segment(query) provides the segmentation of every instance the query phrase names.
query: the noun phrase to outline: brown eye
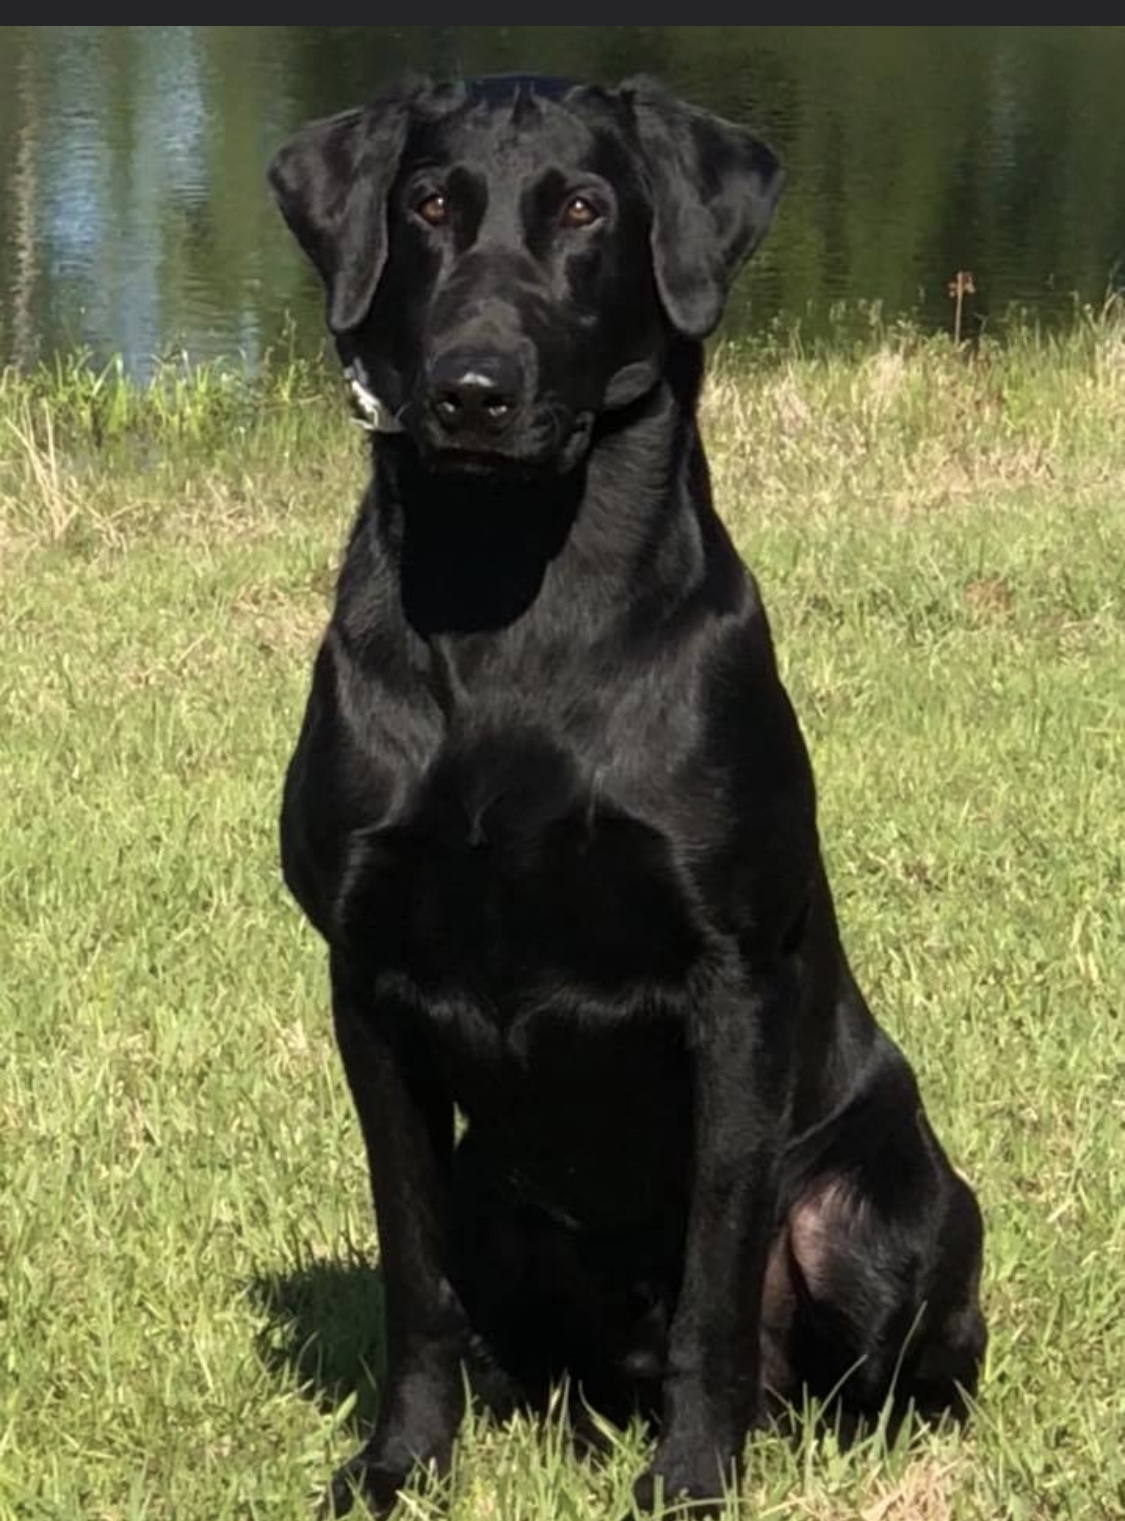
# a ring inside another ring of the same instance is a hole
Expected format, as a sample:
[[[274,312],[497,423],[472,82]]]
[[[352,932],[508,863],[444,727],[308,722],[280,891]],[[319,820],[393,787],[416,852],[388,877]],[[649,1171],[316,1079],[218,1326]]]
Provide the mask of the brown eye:
[[[601,216],[599,209],[589,200],[582,196],[573,196],[565,203],[560,216],[560,224],[568,228],[585,228],[599,220]]]
[[[426,223],[431,226],[441,226],[448,220],[449,210],[447,201],[443,195],[435,193],[427,196],[416,205],[415,212]]]

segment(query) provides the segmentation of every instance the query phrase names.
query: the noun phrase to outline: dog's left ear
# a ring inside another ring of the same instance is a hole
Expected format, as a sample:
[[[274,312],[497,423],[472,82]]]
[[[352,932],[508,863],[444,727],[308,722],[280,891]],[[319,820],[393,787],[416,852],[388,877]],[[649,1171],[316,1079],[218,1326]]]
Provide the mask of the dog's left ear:
[[[657,289],[671,323],[683,335],[699,340],[711,332],[719,321],[731,282],[769,226],[785,175],[772,151],[743,128],[676,100],[648,80],[627,81],[620,90],[632,111],[653,197],[652,252]]]
[[[405,142],[409,100],[395,96],[304,126],[275,154],[267,175],[288,226],[323,280],[327,291],[327,325],[336,336],[360,326],[370,307],[387,254],[386,203]]]

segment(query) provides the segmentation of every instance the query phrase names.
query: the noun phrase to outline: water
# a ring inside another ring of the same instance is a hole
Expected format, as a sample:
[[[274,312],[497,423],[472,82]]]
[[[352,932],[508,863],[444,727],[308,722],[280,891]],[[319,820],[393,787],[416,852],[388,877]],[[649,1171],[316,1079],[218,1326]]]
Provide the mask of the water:
[[[142,376],[157,356],[183,351],[196,359],[238,355],[253,363],[293,317],[302,346],[320,342],[321,296],[275,210],[262,177],[273,148],[300,121],[361,101],[382,81],[412,70],[444,76],[523,68],[611,82],[637,71],[657,74],[682,95],[729,116],[756,124],[786,162],[791,178],[774,228],[735,294],[726,330],[749,331],[797,316],[809,330],[823,329],[840,301],[878,301],[887,316],[904,313],[935,327],[951,323],[948,282],[958,269],[973,270],[977,294],[968,300],[966,322],[998,324],[1014,303],[1048,323],[1070,321],[1077,301],[1099,304],[1125,268],[1125,27],[364,28],[147,26],[3,28],[0,37],[0,362],[24,363],[81,347],[97,362],[117,352]]]

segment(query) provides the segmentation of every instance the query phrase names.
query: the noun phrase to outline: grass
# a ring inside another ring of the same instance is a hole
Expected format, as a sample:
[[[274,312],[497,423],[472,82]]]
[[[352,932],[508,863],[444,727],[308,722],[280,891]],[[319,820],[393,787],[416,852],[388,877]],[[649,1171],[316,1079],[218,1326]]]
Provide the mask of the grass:
[[[364,474],[363,448],[332,381],[289,359],[259,377],[166,369],[149,392],[77,364],[0,381],[0,796],[6,799],[0,869],[0,1517],[44,1521],[296,1521],[371,1414],[379,1348],[378,1284],[360,1144],[329,1033],[322,950],[279,885],[274,834],[279,782],[297,723],[338,549]],[[759,576],[820,780],[823,836],[850,952],[878,1012],[915,1061],[939,1133],[980,1190],[988,1225],[985,1293],[993,1344],[971,1429],[840,1453],[829,1440],[754,1439],[742,1513],[789,1521],[1104,1518],[1125,1514],[1125,723],[1125,324],[1109,311],[1050,341],[1027,331],[973,353],[876,324],[865,341],[835,354],[778,338],[758,358],[721,351],[704,410],[720,505]],[[468,1428],[448,1490],[454,1521],[619,1516],[643,1456],[641,1434],[627,1431],[602,1467],[573,1460],[560,1427]],[[432,1500],[412,1497],[403,1516],[436,1516]]]

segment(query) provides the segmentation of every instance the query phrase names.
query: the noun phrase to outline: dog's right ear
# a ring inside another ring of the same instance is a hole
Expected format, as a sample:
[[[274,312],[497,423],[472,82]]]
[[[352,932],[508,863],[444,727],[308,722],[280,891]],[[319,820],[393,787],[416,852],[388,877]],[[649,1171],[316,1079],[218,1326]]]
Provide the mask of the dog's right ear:
[[[306,125],[282,146],[269,166],[268,177],[285,220],[327,287],[327,325],[335,335],[358,328],[371,306],[387,254],[387,200],[405,141],[410,102],[397,96]]]

